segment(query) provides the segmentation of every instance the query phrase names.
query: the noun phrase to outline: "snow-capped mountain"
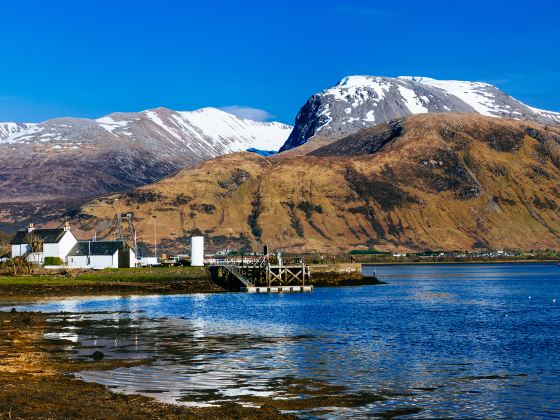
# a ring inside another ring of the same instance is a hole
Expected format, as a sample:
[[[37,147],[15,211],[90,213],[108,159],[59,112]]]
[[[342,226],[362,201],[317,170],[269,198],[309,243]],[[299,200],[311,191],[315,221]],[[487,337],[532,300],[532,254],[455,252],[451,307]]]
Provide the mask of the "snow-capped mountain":
[[[0,122],[0,143],[5,139],[22,131],[34,125],[32,124],[26,124],[11,122]]]
[[[287,125],[275,122],[259,122],[240,118],[215,108],[208,108],[187,112],[180,112],[162,108],[135,113],[116,113],[94,120],[71,118],[52,119],[38,125],[6,123],[4,129],[0,128],[0,132],[6,132],[0,139],[4,143],[17,143],[21,144],[44,143],[52,148],[61,149],[72,147],[79,148],[80,144],[91,139],[105,138],[109,141],[115,137],[152,147],[163,148],[163,152],[173,150],[174,155],[181,151],[191,156],[185,156],[189,160],[199,157],[206,158],[251,148],[270,150],[278,150],[288,137],[292,127]]]
[[[25,216],[31,213],[42,214],[47,210],[68,208],[70,202],[79,202],[86,198],[95,197],[125,190],[156,181],[183,168],[193,166],[211,158],[234,152],[250,149],[267,150],[278,150],[288,137],[293,127],[275,122],[258,122],[241,118],[214,108],[206,108],[190,112],[179,112],[163,108],[158,108],[136,113],[115,113],[95,120],[76,118],[59,118],[17,129],[10,125],[5,130],[11,134],[0,141],[0,207],[11,217],[19,220],[14,212]]]
[[[437,113],[446,112],[475,113],[487,116],[531,120],[543,124],[560,125],[560,113],[546,111],[530,107],[509,96],[494,86],[486,83],[462,81],[439,80],[423,77],[404,76],[395,78],[372,76],[348,76],[334,86],[312,96],[298,113],[293,131],[281,150],[287,150],[303,144],[312,136],[319,135],[326,137],[338,138],[354,133],[363,128],[370,127],[393,119],[415,114],[432,112]]]

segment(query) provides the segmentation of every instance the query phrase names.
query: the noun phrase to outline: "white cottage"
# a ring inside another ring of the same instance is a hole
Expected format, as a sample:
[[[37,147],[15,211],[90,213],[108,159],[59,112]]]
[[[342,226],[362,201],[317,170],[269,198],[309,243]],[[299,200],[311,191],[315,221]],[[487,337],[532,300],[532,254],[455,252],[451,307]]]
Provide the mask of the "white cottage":
[[[12,258],[21,257],[26,259],[31,262],[43,264],[45,257],[54,257],[59,258],[64,262],[67,255],[77,242],[77,240],[72,233],[67,225],[63,228],[49,229],[35,229],[32,224],[26,229],[18,231],[14,238],[10,241]],[[42,243],[42,247],[33,252],[30,242],[31,235],[37,237]]]
[[[118,268],[135,267],[137,262],[136,256],[133,250],[123,241],[78,241],[70,251],[67,256],[67,266],[73,268],[92,268],[96,269],[111,268]]]

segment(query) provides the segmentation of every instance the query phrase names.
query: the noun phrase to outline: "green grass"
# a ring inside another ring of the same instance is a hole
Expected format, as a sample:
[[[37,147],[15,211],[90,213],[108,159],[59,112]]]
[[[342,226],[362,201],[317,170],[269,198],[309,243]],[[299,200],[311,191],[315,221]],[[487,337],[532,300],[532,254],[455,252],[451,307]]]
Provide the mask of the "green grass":
[[[55,275],[37,276],[39,275],[13,277],[9,276],[0,276],[0,285],[43,285],[47,284],[58,285],[76,285],[100,282],[129,282],[133,283],[152,282],[160,282],[206,278],[210,277],[208,271],[202,267],[158,267],[154,268],[137,268],[107,269],[80,274],[75,277],[63,277]]]
[[[36,276],[14,277],[4,277],[3,275],[0,279],[0,287],[4,286],[33,285],[83,285],[87,284],[94,283],[93,281],[83,280],[75,278],[65,278],[46,276]]]

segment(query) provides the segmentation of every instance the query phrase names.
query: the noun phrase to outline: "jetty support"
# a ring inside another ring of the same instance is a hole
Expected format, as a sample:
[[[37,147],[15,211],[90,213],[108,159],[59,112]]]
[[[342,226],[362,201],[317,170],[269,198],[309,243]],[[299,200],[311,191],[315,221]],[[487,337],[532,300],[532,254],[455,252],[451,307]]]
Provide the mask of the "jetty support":
[[[267,255],[257,259],[242,260],[234,259],[215,260],[210,266],[210,270],[214,278],[218,280],[221,284],[230,289],[237,289],[253,293],[272,292],[298,292],[311,291],[314,287],[308,283],[310,278],[310,269],[305,263],[285,265],[281,264],[271,264]]]

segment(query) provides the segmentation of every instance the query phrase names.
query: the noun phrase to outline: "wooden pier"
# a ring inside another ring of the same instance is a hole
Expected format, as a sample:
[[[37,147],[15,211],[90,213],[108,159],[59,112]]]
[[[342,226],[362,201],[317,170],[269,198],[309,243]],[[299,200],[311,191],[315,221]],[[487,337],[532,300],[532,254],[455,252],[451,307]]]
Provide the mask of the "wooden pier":
[[[217,260],[210,265],[210,270],[214,279],[228,289],[237,289],[253,293],[274,292],[296,292],[311,291],[313,286],[305,283],[310,280],[310,269],[305,263],[284,265],[282,264],[271,264],[268,256],[264,256],[257,259],[241,260],[227,259]]]

